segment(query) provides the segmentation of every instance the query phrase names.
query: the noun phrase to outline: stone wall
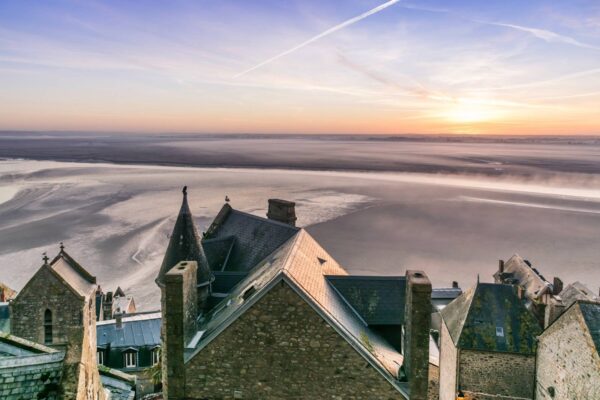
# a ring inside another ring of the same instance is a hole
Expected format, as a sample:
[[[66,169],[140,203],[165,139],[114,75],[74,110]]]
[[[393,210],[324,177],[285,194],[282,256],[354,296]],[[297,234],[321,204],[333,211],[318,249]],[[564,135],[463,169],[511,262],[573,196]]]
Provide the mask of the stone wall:
[[[286,283],[281,282],[236,320],[185,365],[185,397],[191,399],[374,399],[384,400],[405,398],[377,371],[308,304]]]
[[[500,395],[508,398],[533,399],[535,378],[535,355],[528,356],[517,354],[493,352],[486,352],[467,350],[460,350],[459,357],[459,390],[494,395]]]
[[[537,375],[536,400],[567,399],[577,400],[590,399],[600,399],[600,358],[590,337],[584,327],[581,313],[578,306],[572,306],[540,336],[537,353]],[[553,389],[555,397],[550,397]]]
[[[9,357],[0,360],[0,398],[4,400],[12,400],[35,399],[57,400],[60,399],[60,385],[63,368],[63,363],[64,353],[51,353],[25,357]]]
[[[428,400],[439,400],[439,367],[430,363],[428,373],[429,377],[428,392]]]
[[[440,349],[440,371],[439,394],[439,400],[456,400],[456,394],[457,358],[458,356],[457,349],[454,344],[445,323],[442,322],[441,326],[440,339],[441,346]]]
[[[104,399],[104,394],[101,385],[96,362],[96,347],[95,304],[93,296],[86,300],[78,296],[44,266],[43,266],[30,280],[11,304],[11,332],[15,335],[31,341],[44,344],[44,313],[48,308],[52,313],[52,327],[53,339],[52,344],[45,345],[65,352],[62,386],[64,399]]]

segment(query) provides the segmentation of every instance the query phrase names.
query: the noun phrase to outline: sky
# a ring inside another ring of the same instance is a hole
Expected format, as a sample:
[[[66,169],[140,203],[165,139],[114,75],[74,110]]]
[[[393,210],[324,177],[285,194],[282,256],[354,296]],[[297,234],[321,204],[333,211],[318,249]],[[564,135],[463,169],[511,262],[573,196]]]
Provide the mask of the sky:
[[[61,1],[0,0],[0,130],[51,130],[132,132],[426,134],[600,134],[600,2],[596,0],[506,0],[500,1],[442,0],[333,0]]]

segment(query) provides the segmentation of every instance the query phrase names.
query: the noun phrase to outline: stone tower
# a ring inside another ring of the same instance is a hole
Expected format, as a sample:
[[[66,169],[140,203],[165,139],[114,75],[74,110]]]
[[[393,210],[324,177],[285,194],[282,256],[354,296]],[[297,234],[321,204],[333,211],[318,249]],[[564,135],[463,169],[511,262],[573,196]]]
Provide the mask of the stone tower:
[[[91,275],[66,252],[61,243],[61,251],[50,263],[48,257],[44,256],[44,264],[28,282],[11,304],[11,333],[15,335],[65,352],[63,375],[61,386],[61,398],[68,400],[101,400],[105,398],[101,383],[96,360],[96,314],[95,310],[96,278]]]
[[[198,311],[201,312],[205,310],[207,305],[207,300],[211,291],[211,284],[214,278],[203,250],[200,238],[189,207],[187,197],[187,186],[183,188],[183,201],[174,227],[169,242],[156,282],[164,293],[164,280],[166,273],[181,261],[194,261],[198,264],[197,271],[197,289]],[[164,309],[164,298],[161,304]]]

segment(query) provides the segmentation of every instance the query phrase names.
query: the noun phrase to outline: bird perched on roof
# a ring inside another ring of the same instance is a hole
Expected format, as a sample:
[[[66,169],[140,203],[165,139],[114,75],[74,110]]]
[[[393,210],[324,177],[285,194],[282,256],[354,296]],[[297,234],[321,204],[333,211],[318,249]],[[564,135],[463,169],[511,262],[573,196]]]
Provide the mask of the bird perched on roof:
[[[182,192],[184,195],[187,195],[187,186],[184,186]]]
[[[226,194],[225,198],[225,202],[229,203],[230,201],[230,199]]]

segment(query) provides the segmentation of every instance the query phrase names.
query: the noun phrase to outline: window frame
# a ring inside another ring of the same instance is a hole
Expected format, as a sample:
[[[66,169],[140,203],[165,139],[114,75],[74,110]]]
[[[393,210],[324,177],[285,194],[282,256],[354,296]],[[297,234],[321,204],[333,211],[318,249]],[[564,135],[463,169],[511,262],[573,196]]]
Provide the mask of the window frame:
[[[155,347],[151,352],[151,365],[154,366],[159,364],[161,360],[161,348],[159,347]]]
[[[138,352],[134,350],[129,350],[124,352],[124,368],[137,368],[139,363],[138,362]]]
[[[100,349],[97,349],[97,354],[96,352],[97,358],[97,364],[100,365],[105,365],[104,354],[104,350]]]
[[[51,310],[47,308],[44,312],[43,320],[44,336],[44,344],[53,344],[54,340],[53,323],[53,314]]]

